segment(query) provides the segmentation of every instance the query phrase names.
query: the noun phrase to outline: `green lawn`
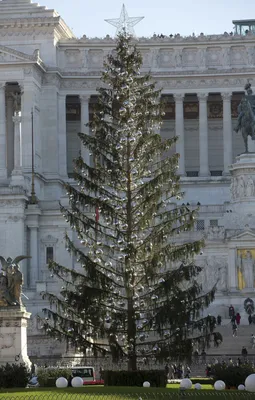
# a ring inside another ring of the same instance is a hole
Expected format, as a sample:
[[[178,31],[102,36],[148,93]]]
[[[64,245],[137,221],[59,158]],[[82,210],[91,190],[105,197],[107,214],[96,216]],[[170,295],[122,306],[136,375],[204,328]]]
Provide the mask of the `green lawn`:
[[[171,385],[171,388],[150,388],[128,387],[87,387],[76,389],[72,388],[60,389],[52,388],[20,389],[0,391],[0,399],[21,400],[19,399],[30,400],[34,400],[38,399],[43,400],[80,400],[84,399],[91,400],[156,400],[174,400],[183,397],[189,398],[191,400],[207,400],[208,398],[211,400],[247,400],[245,399],[255,400],[255,394],[251,394],[243,392],[231,391],[217,392],[213,391],[211,386],[204,387],[202,391],[197,391],[193,390],[185,392],[184,397],[179,391],[179,385]]]

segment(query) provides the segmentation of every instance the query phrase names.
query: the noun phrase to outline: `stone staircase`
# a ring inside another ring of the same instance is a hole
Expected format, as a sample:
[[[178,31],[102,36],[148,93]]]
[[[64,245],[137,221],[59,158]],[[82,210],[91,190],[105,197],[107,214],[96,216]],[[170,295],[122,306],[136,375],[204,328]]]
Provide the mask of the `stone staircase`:
[[[255,324],[249,325],[239,325],[237,331],[237,336],[233,338],[232,326],[229,320],[224,320],[222,325],[216,327],[215,331],[219,332],[223,337],[223,343],[218,347],[212,347],[209,349],[207,349],[207,355],[216,355],[220,356],[227,355],[233,355],[240,356],[243,345],[246,347],[249,355],[255,357],[255,347],[253,350],[251,342],[251,336],[254,332],[255,335]]]

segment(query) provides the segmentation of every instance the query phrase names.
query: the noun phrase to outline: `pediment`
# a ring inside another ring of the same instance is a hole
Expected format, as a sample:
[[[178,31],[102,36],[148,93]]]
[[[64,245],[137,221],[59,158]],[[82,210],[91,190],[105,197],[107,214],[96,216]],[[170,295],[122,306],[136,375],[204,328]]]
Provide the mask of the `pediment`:
[[[242,242],[251,241],[255,241],[255,231],[251,229],[247,229],[229,238],[229,241],[237,241]]]
[[[0,64],[11,63],[18,63],[23,62],[36,63],[38,58],[34,55],[28,55],[24,53],[7,47],[2,45],[0,45]]]

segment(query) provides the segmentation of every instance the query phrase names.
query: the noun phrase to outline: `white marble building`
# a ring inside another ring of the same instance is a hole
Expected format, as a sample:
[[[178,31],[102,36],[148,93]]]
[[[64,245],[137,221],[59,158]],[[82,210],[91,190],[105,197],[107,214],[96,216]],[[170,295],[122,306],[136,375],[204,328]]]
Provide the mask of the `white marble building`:
[[[114,40],[108,36],[102,39],[76,38],[70,29],[56,12],[26,0],[1,0],[0,5],[0,254],[6,257],[27,254],[32,256],[31,260],[22,263],[25,282],[24,292],[30,300],[24,300],[32,316],[29,332],[28,346],[30,355],[60,354],[62,349],[42,335],[34,315],[44,307],[40,292],[46,289],[58,290],[58,285],[49,274],[46,263],[52,258],[75,268],[77,262],[66,252],[63,238],[64,230],[69,229],[59,211],[59,200],[67,202],[61,183],[64,179],[72,181],[72,161],[80,149],[80,144],[77,134],[89,120],[96,100],[96,89],[100,83],[100,73],[104,58],[114,48]],[[241,313],[245,297],[254,298],[254,282],[246,283],[243,268],[246,264],[254,274],[253,260],[255,256],[254,175],[252,160],[239,161],[239,167],[232,166],[234,178],[231,186],[231,165],[244,148],[242,138],[232,130],[237,118],[237,106],[244,92],[244,86],[248,79],[255,83],[255,34],[239,32],[240,23],[236,23],[238,33],[183,37],[179,35],[162,37],[139,38],[137,43],[144,57],[143,71],[150,71],[161,89],[168,106],[161,134],[165,137],[179,134],[176,150],[180,153],[180,171],[185,197],[184,202],[194,206],[201,203],[195,231],[187,234],[192,238],[203,235],[206,241],[205,251],[197,261],[206,267],[201,279],[205,288],[210,286],[219,278],[217,297],[210,311],[225,316],[228,310],[228,304],[233,304]],[[35,185],[38,205],[28,204],[31,188],[32,154],[32,127],[31,110],[33,110],[34,130]],[[82,149],[85,158],[88,153]]]

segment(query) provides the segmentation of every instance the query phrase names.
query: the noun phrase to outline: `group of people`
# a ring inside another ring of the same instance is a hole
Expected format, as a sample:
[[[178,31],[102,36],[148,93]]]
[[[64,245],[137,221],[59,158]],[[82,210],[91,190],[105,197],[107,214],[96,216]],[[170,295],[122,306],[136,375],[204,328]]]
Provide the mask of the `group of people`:
[[[165,372],[168,379],[178,379],[189,378],[191,373],[191,369],[190,368],[188,365],[176,364],[172,364],[170,368],[168,364],[166,364],[165,368]]]

